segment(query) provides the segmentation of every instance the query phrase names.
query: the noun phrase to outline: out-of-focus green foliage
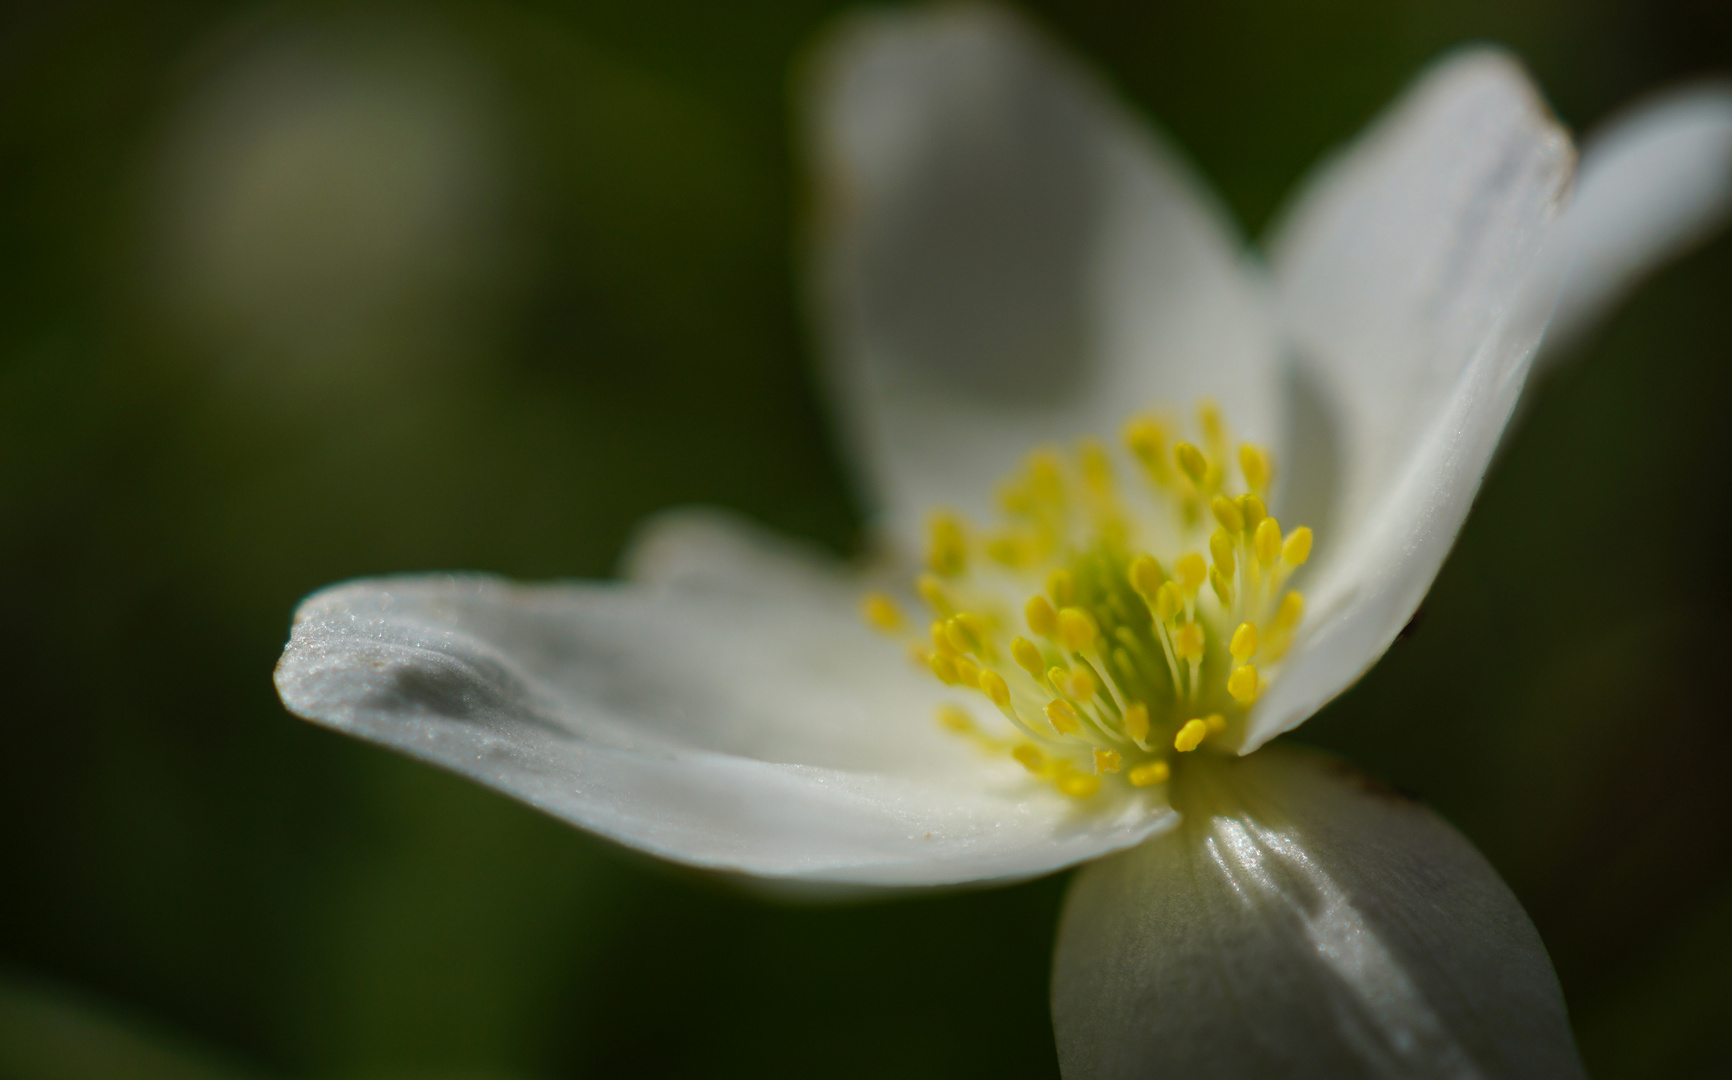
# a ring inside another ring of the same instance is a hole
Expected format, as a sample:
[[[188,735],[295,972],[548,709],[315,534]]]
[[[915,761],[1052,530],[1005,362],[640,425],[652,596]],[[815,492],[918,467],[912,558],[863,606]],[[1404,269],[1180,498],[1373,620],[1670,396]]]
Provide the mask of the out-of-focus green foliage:
[[[0,655],[7,754],[1,757],[0,1076],[1054,1076],[1044,981],[1062,881],[861,906],[793,907],[628,855],[458,780],[289,719],[268,680],[296,598],[336,578],[393,571],[475,567],[523,577],[604,575],[641,516],[679,501],[719,502],[847,551],[858,521],[813,381],[794,258],[799,192],[788,122],[789,64],[835,6],[814,2],[278,4],[116,1],[12,10],[0,31]],[[1717,663],[1729,647],[1724,508],[1728,503],[1732,244],[1721,240],[1659,277],[1535,397],[1427,605],[1424,626],[1302,734],[1429,798],[1483,848],[1526,902],[1552,952],[1595,1076],[1714,1075],[1732,1065],[1717,1032],[1732,992],[1732,725]],[[1566,121],[1588,125],[1640,91],[1732,64],[1732,15],[1705,0],[1436,0],[1150,4],[1087,0],[1034,11],[1186,145],[1253,233],[1310,160],[1353,132],[1430,57],[1465,38],[1502,39],[1527,58]]]

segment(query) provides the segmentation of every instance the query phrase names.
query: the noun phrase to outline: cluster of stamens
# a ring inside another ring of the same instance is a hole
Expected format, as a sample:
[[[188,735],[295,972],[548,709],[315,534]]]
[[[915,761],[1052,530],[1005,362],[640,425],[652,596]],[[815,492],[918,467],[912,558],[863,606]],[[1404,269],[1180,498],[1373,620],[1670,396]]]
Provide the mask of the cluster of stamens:
[[[1166,783],[1179,756],[1222,741],[1270,683],[1301,619],[1304,599],[1284,584],[1310,554],[1312,531],[1302,526],[1284,534],[1264,504],[1274,473],[1269,452],[1248,442],[1237,447],[1238,477],[1228,477],[1228,439],[1218,411],[1206,403],[1199,411],[1203,447],[1172,439],[1177,425],[1152,415],[1128,422],[1123,437],[1154,513],[1139,513],[1119,490],[1111,453],[1098,441],[1084,440],[1070,459],[1055,449],[1036,450],[999,490],[1000,524],[980,531],[951,512],[931,517],[926,566],[914,589],[932,615],[927,635],[909,637],[910,655],[946,686],[979,693],[1011,724],[1015,735],[993,736],[955,702],[939,706],[939,723],[992,753],[1008,753],[1038,778],[1079,799],[1097,794],[1105,777],[1117,774],[1137,788]],[[889,635],[907,635],[911,623],[891,596],[872,592],[861,604],[864,619]],[[1162,561],[1150,549],[1173,553]]]

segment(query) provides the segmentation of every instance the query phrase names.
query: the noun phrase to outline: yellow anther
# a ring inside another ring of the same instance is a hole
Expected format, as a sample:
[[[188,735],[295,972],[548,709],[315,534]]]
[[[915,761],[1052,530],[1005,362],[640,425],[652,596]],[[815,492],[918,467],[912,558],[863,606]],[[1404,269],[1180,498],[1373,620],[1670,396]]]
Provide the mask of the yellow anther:
[[[1211,400],[1204,400],[1198,404],[1198,418],[1206,440],[1210,445],[1225,441],[1225,427],[1219,405]]]
[[[1166,449],[1168,440],[1165,424],[1147,417],[1134,419],[1126,425],[1123,433],[1126,446],[1157,482],[1164,483],[1170,479]]]
[[[1074,581],[1068,570],[1060,568],[1052,571],[1047,578],[1047,594],[1055,607],[1060,608],[1074,604]]]
[[[1025,617],[1031,631],[1042,637],[1052,638],[1058,633],[1058,614],[1044,596],[1036,595],[1027,600],[1024,611]]]
[[[1174,748],[1182,753],[1194,751],[1203,741],[1208,734],[1208,727],[1206,721],[1199,719],[1189,719],[1181,728],[1175,736],[1174,741]]]
[[[981,669],[974,661],[964,657],[959,656],[950,659],[957,676],[957,684],[970,688],[978,688]]]
[[[947,685],[957,685],[960,681],[956,668],[951,658],[947,657],[940,653],[932,653],[928,658],[928,663],[934,675],[942,682]]]
[[[1181,557],[1175,564],[1175,578],[1187,596],[1194,596],[1207,579],[1207,564],[1201,555],[1196,553],[1190,553]]]
[[[937,711],[937,719],[941,726],[953,732],[961,734],[973,731],[975,726],[971,715],[958,706],[946,704],[939,707]]]
[[[1100,790],[1101,782],[1097,776],[1078,772],[1070,772],[1060,777],[1056,784],[1062,793],[1070,797],[1079,799],[1093,796]]]
[[[1011,641],[1011,654],[1016,663],[1033,677],[1039,680],[1045,668],[1045,663],[1039,648],[1025,638],[1017,637]]]
[[[1208,473],[1208,463],[1204,454],[1193,445],[1187,442],[1181,442],[1175,445],[1175,460],[1180,470],[1196,485],[1202,486]]]
[[[1245,522],[1245,530],[1254,532],[1267,516],[1266,508],[1261,498],[1253,492],[1240,497],[1238,501],[1240,510]]]
[[[930,574],[923,574],[917,581],[917,590],[922,598],[935,613],[945,619],[955,612],[947,594],[936,577]]]
[[[1012,756],[1030,772],[1038,774],[1044,770],[1046,762],[1045,756],[1035,745],[1024,743],[1016,746],[1012,751]]]
[[[1218,567],[1211,567],[1209,571],[1210,585],[1224,607],[1231,607],[1233,603],[1234,592],[1232,583],[1221,571]]]
[[[1098,440],[1086,439],[1080,442],[1078,448],[1078,457],[1085,484],[1097,495],[1107,494],[1113,487],[1113,477],[1111,461],[1106,449]]]
[[[1124,731],[1127,736],[1138,743],[1142,743],[1147,739],[1150,728],[1149,710],[1145,704],[1138,702],[1129,706],[1124,712]]]
[[[862,617],[867,624],[884,633],[894,633],[900,630],[905,622],[898,606],[892,598],[881,592],[870,592],[862,598],[860,608]]]
[[[1255,625],[1249,622],[1242,622],[1234,632],[1230,641],[1230,654],[1242,664],[1257,652],[1258,645],[1258,633]]]
[[[1237,502],[1224,496],[1216,495],[1211,502],[1211,511],[1222,529],[1230,533],[1243,532],[1245,525],[1243,514]]]
[[[1054,666],[1046,671],[1046,680],[1054,689],[1063,689],[1068,683],[1069,671],[1066,667]]]
[[[1178,656],[1186,660],[1201,660],[1204,650],[1204,637],[1202,629],[1197,623],[1188,623],[1179,627],[1174,636],[1174,649]]]
[[[1025,567],[1035,558],[1030,545],[1024,538],[1008,533],[988,538],[985,543],[985,550],[988,557],[1003,566],[1014,569]]]
[[[1259,690],[1259,675],[1254,665],[1244,664],[1235,669],[1228,678],[1228,689],[1233,698],[1242,704],[1248,704],[1256,698]]]
[[[1162,624],[1171,623],[1184,608],[1184,599],[1182,591],[1176,582],[1168,581],[1161,586],[1156,595],[1154,607],[1154,615]]]
[[[986,651],[989,632],[988,626],[980,616],[965,612],[955,615],[944,623],[946,635],[952,646],[960,653],[970,652],[980,655]]]
[[[1278,607],[1275,616],[1276,625],[1284,629],[1290,629],[1298,624],[1302,617],[1304,608],[1304,600],[1302,594],[1296,591],[1290,591],[1285,594]]]
[[[1098,634],[1096,623],[1086,610],[1075,607],[1064,607],[1057,615],[1059,639],[1067,650],[1074,652],[1084,651],[1092,647]]]
[[[1281,551],[1281,559],[1290,566],[1296,567],[1306,562],[1310,554],[1313,540],[1312,529],[1302,526],[1290,533],[1282,544]]]
[[[1071,697],[1080,702],[1090,701],[1095,695],[1097,688],[1094,679],[1086,668],[1078,668],[1071,672],[1065,688]]]
[[[1218,734],[1224,731],[1227,725],[1224,715],[1219,713],[1209,715],[1205,720],[1205,724],[1211,734]]]
[[[1146,787],[1166,782],[1170,776],[1170,768],[1165,761],[1153,761],[1134,767],[1128,772],[1127,777],[1132,784],[1137,787]]]
[[[978,687],[993,704],[1002,710],[1009,708],[1011,701],[1010,691],[1005,679],[996,672],[989,669],[982,669],[978,676]]]
[[[959,575],[966,567],[967,545],[965,532],[959,519],[950,514],[934,514],[929,523],[928,567],[935,573],[947,577]]]
[[[1096,773],[1113,773],[1120,771],[1122,764],[1122,757],[1117,751],[1109,749],[1102,749],[1096,748],[1093,753]]]
[[[1210,551],[1215,566],[1230,579],[1236,570],[1235,541],[1228,531],[1222,529],[1212,533],[1210,540]]]
[[[1265,517],[1257,527],[1254,539],[1254,547],[1258,560],[1265,566],[1273,566],[1281,553],[1281,532],[1277,520],[1271,517]]]
[[[1245,443],[1240,445],[1239,454],[1240,465],[1248,487],[1254,492],[1266,491],[1272,476],[1272,459],[1267,451],[1250,443]]]
[[[1043,711],[1056,730],[1062,734],[1074,734],[1080,730],[1080,721],[1078,715],[1070,704],[1060,699],[1053,699],[1045,706]]]
[[[941,620],[931,623],[930,633],[934,648],[941,654],[947,656],[959,655],[960,651],[952,643],[948,631],[947,621]]]
[[[1133,589],[1147,601],[1151,600],[1167,579],[1159,564],[1153,557],[1145,554],[1139,556],[1131,562],[1127,572],[1127,578]]]

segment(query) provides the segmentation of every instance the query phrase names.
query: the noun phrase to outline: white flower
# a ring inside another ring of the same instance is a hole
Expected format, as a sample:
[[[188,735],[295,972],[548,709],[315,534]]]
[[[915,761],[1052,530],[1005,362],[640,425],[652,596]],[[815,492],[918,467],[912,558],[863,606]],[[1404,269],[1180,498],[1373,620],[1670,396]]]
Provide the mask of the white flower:
[[[815,279],[837,400],[890,552],[882,565],[908,567],[937,505],[984,524],[996,481],[1037,445],[1116,435],[1142,409],[1209,400],[1251,447],[1240,482],[1224,436],[1206,429],[1192,479],[1166,449],[1142,462],[1158,474],[1153,514],[1100,486],[1098,450],[1084,449],[1081,479],[1056,480],[1096,514],[1028,512],[1003,561],[1061,568],[1095,589],[1045,645],[1017,646],[1019,572],[985,570],[936,581],[938,613],[975,605],[925,659],[958,689],[949,692],[858,618],[861,593],[893,579],[850,570],[720,513],[685,512],[655,522],[629,555],[624,583],[521,586],[475,575],[385,579],[338,585],[303,604],[276,678],[293,712],[465,774],[623,844],[697,866],[799,882],[912,887],[1028,877],[1128,848],[1079,875],[1060,927],[1054,1017],[1066,1074],[1542,1076],[1579,1073],[1551,966],[1518,904],[1471,846],[1432,813],[1319,756],[1283,747],[1237,758],[1300,723],[1369,668],[1405,624],[1446,556],[1518,398],[1555,306],[1565,334],[1724,212],[1732,167],[1732,100],[1716,89],[1672,99],[1630,117],[1585,164],[1577,202],[1567,211],[1575,155],[1517,65],[1492,50],[1449,56],[1303,187],[1259,260],[1181,162],[1083,70],[1007,15],[982,7],[866,16],[841,29],[817,61],[811,132],[819,182]],[[1263,543],[1240,488],[1317,529],[1301,623],[1280,598],[1309,541]],[[938,570],[984,562],[972,533],[939,525]],[[1112,589],[1134,608],[1136,657],[1114,657]],[[1210,550],[1222,583],[1204,588],[1174,556],[1189,546]],[[1097,575],[1083,560],[1091,529],[1121,540]],[[1208,549],[1210,498],[1221,494],[1223,522],[1248,526]],[[1131,554],[1167,542],[1136,600]],[[1133,720],[1135,667],[1147,662],[1150,710]],[[1150,620],[1169,575],[1178,607]],[[878,600],[877,621],[892,626],[908,607]]]

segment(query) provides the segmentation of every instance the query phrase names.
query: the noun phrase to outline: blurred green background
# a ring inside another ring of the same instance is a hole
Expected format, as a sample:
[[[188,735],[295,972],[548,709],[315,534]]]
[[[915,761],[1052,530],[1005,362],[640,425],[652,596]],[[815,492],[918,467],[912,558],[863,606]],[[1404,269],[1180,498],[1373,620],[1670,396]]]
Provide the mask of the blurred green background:
[[[287,717],[269,678],[297,598],[337,578],[391,571],[478,567],[526,578],[606,575],[636,520],[673,502],[720,502],[847,552],[860,521],[818,401],[792,257],[800,189],[789,140],[789,64],[838,6],[813,0],[385,4],[92,1],[10,6],[0,46],[0,725],[0,1077],[1056,1076],[1045,985],[1062,877],[1002,890],[854,906],[788,908],[615,849],[478,787]],[[1477,842],[1522,897],[1553,954],[1591,1072],[1600,1077],[1732,1075],[1724,1018],[1732,996],[1732,744],[1726,692],[1732,323],[1732,243],[1722,238],[1659,275],[1537,392],[1429,600],[1422,628],[1301,734],[1426,797]],[[1429,58],[1466,38],[1505,41],[1527,59],[1563,119],[1582,131],[1641,92],[1732,66],[1732,8],[1718,0],[1243,0],[1219,5],[1085,0],[1030,9],[1178,137],[1255,235],[1308,162],[1353,132]]]

